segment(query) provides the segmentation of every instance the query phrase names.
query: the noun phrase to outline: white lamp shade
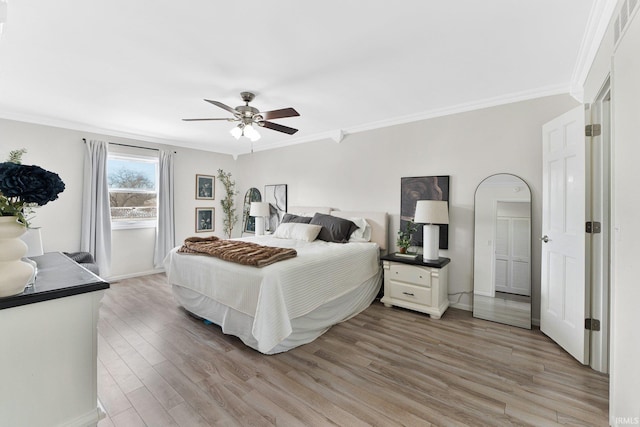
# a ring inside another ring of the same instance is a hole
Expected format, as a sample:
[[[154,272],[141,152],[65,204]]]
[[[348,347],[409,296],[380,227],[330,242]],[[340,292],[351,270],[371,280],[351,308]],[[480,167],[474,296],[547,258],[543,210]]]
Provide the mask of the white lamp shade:
[[[250,208],[250,210],[249,215],[255,217],[266,217],[270,215],[270,210],[269,203],[267,202],[252,202]]]
[[[414,219],[414,222],[420,224],[449,224],[448,206],[446,201],[426,200],[417,201]]]

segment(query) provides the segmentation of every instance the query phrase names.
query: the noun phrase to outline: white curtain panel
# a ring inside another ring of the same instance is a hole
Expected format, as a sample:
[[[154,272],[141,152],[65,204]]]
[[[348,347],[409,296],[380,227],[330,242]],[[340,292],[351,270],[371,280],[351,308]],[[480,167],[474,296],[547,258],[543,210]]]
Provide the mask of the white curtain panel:
[[[156,229],[156,241],[154,253],[154,266],[157,268],[163,268],[163,260],[175,245],[174,196],[174,153],[171,151],[160,150],[159,157],[159,177],[158,200],[158,225]]]
[[[107,168],[108,142],[88,140],[86,146],[84,168],[84,180],[81,231],[81,251],[89,252],[94,258],[99,268],[101,277],[109,277],[111,262],[111,228],[109,194],[107,179]]]

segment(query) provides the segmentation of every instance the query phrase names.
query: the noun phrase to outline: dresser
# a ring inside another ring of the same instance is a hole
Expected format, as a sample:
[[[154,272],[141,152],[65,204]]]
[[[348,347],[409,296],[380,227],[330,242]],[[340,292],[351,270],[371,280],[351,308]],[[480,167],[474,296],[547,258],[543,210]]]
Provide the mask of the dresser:
[[[386,307],[397,306],[428,314],[435,319],[439,319],[449,306],[448,293],[448,265],[451,259],[442,257],[435,261],[424,262],[421,256],[417,258],[410,258],[399,256],[395,254],[390,254],[381,258],[383,262],[384,278],[384,295],[381,300]]]
[[[100,300],[109,284],[60,253],[56,252],[30,258],[37,263],[38,272],[35,283],[21,294],[0,299],[0,425],[37,427],[42,426],[91,426],[97,424],[100,413],[97,401],[97,325]]]

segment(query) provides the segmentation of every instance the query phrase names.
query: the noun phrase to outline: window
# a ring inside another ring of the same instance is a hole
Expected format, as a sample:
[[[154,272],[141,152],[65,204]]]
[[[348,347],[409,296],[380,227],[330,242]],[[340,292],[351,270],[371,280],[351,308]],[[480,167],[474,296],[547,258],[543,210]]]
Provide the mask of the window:
[[[157,222],[158,166],[158,159],[154,157],[139,156],[119,154],[109,154],[107,162],[107,178],[109,190],[110,206],[112,225],[114,229],[130,228],[155,227]]]

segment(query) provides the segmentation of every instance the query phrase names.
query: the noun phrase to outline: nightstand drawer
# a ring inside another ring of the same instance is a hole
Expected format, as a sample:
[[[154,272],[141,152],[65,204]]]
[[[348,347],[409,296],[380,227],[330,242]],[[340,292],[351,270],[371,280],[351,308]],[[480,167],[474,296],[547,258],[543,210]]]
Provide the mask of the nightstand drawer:
[[[419,267],[401,264],[392,264],[389,269],[389,276],[391,280],[404,282],[430,287],[431,285],[431,273],[427,270]]]
[[[426,287],[410,285],[393,281],[390,287],[390,297],[395,299],[413,302],[417,304],[431,305],[431,289]]]

